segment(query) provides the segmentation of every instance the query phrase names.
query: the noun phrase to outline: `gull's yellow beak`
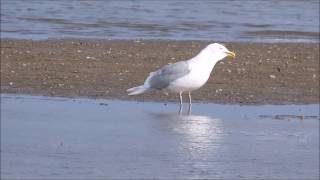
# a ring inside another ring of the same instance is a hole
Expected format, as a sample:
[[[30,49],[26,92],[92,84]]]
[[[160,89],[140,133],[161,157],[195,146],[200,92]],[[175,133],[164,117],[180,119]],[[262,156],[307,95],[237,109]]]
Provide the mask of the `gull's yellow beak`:
[[[235,53],[230,51],[229,51],[225,53],[227,54],[227,56],[234,58],[235,57]]]

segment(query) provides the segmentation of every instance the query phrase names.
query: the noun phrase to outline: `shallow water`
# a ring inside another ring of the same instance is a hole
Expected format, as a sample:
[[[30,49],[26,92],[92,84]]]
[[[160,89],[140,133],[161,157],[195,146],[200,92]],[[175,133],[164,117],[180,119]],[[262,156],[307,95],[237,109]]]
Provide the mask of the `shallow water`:
[[[2,94],[1,99],[1,178],[20,178],[39,179],[52,178],[56,179],[69,178],[75,179],[84,178],[179,178],[262,179],[278,178],[283,179],[319,179],[319,105],[274,105],[252,106],[226,105],[194,103],[191,115],[177,115],[178,106],[176,103],[134,102],[106,100],[74,99]]]
[[[110,0],[106,1],[96,0],[61,0],[57,1],[39,0],[28,1],[22,0],[1,0],[1,38],[38,39],[71,37],[71,38],[130,39],[142,38],[147,39],[203,40],[220,41],[277,42],[319,42],[319,0],[302,1],[296,0],[288,0],[242,1],[238,0],[232,1],[224,1],[216,0],[212,1],[204,0],[193,1],[185,0],[156,1],[150,0]]]

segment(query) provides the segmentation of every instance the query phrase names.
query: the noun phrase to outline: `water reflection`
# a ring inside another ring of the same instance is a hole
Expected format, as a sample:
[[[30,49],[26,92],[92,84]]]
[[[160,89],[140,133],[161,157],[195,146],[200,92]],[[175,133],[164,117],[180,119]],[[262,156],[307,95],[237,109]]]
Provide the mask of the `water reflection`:
[[[85,179],[98,179],[104,177],[123,179],[150,179],[150,177],[158,179],[270,179],[271,175],[278,177],[288,177],[288,179],[317,179],[319,175],[319,105],[243,106],[207,104],[196,104],[195,113],[201,112],[208,115],[179,115],[175,113],[164,113],[168,111],[176,111],[176,103],[161,107],[160,103],[148,102],[141,103],[122,101],[56,98],[33,96],[1,94],[1,175],[6,179],[17,179],[23,176],[27,179],[77,179],[81,177]],[[302,115],[304,120],[300,122],[296,117]],[[289,118],[294,119],[290,121],[281,121]]]
[[[221,141],[223,133],[222,124],[221,119],[211,117],[202,115],[183,115],[160,113],[152,113],[151,116],[155,123],[154,127],[171,134],[173,138],[180,137],[177,145],[180,149],[180,151],[184,151],[195,159],[205,159],[207,160],[213,158],[217,148]]]
[[[181,115],[183,114],[183,104],[180,104],[178,114]],[[191,114],[192,108],[192,104],[189,104],[187,114],[188,115],[190,116]]]

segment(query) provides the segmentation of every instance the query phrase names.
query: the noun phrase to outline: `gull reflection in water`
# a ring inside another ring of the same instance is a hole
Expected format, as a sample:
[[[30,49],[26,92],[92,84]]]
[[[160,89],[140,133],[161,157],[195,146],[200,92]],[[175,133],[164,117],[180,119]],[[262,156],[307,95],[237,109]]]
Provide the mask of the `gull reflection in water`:
[[[222,125],[222,121],[220,119],[202,115],[183,115],[159,113],[154,113],[150,115],[152,116],[155,124],[155,128],[167,133],[174,139],[179,139],[174,143],[179,149],[179,151],[183,151],[184,154],[189,154],[193,158],[200,160],[205,159],[210,160],[208,159],[214,158],[216,150],[221,142],[221,137],[223,133]]]

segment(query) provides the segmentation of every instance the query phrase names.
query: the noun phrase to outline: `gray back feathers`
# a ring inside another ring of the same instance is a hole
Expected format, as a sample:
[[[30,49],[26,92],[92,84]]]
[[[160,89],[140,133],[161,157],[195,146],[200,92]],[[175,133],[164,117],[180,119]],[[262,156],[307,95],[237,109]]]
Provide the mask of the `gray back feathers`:
[[[183,61],[182,61],[166,65],[162,68],[154,72],[151,72],[149,77],[147,80],[147,82],[151,88],[161,90],[169,86],[171,82],[172,82],[188,74],[190,71],[189,67],[187,62]]]

